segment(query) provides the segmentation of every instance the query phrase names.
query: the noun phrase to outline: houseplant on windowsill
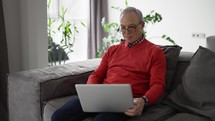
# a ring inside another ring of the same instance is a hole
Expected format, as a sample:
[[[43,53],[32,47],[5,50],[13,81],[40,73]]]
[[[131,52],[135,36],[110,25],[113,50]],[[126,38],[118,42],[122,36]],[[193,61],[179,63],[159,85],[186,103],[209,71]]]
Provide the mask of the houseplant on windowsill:
[[[51,18],[49,14],[48,17],[48,55],[49,65],[59,65],[63,63],[61,62],[65,63],[65,61],[69,59],[68,54],[72,52],[73,52],[73,47],[76,39],[76,35],[78,32],[78,30],[75,22],[72,23],[64,18],[67,12],[67,8],[66,10],[62,5],[61,10],[61,12],[57,18],[55,19]],[[60,38],[61,40],[58,44],[57,42],[53,40],[53,34],[57,34],[55,33],[60,33]],[[51,0],[49,0],[48,3],[48,9],[50,9]],[[53,25],[58,26],[57,29],[57,30],[52,29],[54,28]],[[58,20],[59,24],[57,22]]]

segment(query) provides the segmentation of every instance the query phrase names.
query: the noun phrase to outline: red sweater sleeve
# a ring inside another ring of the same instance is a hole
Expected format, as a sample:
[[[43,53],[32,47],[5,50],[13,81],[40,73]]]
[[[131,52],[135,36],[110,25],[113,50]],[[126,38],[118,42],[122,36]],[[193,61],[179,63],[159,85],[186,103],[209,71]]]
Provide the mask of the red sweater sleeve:
[[[107,60],[108,62],[107,51],[102,58],[102,59],[99,66],[98,67],[94,72],[92,72],[88,79],[87,84],[99,84],[103,83],[105,76],[106,78],[107,67],[108,69],[108,64]]]
[[[146,97],[148,98],[149,104],[154,104],[162,95],[164,91],[165,87],[165,83],[166,69],[166,59],[163,51],[161,50],[162,51],[157,51],[154,55],[152,62],[153,63],[150,71],[150,82],[149,89],[145,94]]]

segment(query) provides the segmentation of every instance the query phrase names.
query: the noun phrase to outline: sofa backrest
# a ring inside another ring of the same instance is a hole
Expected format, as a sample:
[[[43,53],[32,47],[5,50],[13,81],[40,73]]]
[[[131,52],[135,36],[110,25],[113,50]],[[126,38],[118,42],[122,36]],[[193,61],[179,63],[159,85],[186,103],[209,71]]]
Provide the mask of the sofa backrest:
[[[79,62],[75,62],[68,64],[63,65],[61,66],[57,66],[53,67],[54,72],[55,76],[56,74],[60,76],[45,81],[45,83],[40,83],[41,103],[50,99],[62,97],[70,95],[73,95],[77,93],[75,89],[75,84],[81,84],[86,83],[89,76],[93,71],[99,64],[100,63],[100,59],[92,59],[88,60]],[[59,68],[60,67],[64,67],[64,69],[61,75],[57,68]],[[68,72],[67,76],[66,74],[65,76],[65,72]]]
[[[171,90],[175,89],[178,84],[181,83],[182,78],[183,74],[185,71],[187,67],[190,63],[192,57],[194,53],[192,52],[186,52],[182,51],[179,56],[177,64],[175,73],[172,81],[171,87],[170,91]]]

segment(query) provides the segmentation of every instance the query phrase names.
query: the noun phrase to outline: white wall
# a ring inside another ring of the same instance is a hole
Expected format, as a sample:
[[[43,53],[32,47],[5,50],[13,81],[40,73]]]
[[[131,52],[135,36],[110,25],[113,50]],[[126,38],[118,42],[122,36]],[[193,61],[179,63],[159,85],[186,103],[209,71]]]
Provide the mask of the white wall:
[[[40,68],[48,65],[48,58],[47,45],[48,47],[47,38],[47,15],[46,0],[3,0],[3,5],[6,28],[6,34],[8,45],[9,66],[10,72],[14,72],[24,70],[32,69],[36,68]]]
[[[183,47],[182,51],[189,51],[194,52],[198,49],[199,45],[204,46],[206,46],[206,38],[202,39],[192,37],[192,33],[205,33],[206,37],[211,35],[215,35],[215,14],[213,14],[213,11],[215,11],[215,0],[128,0],[128,4],[129,6],[133,6],[139,9],[143,12],[143,15],[149,14],[151,10],[154,10],[162,15],[163,19],[161,22],[151,27],[150,28],[150,34],[148,34],[148,38],[160,35],[165,34],[169,35],[177,44]],[[120,13],[113,9],[111,9],[111,6],[118,6],[125,7],[124,2],[124,0],[108,0],[109,16],[109,21],[113,22],[114,21],[119,22],[119,15]],[[151,39],[149,40],[157,44],[170,44],[170,43],[160,39]]]

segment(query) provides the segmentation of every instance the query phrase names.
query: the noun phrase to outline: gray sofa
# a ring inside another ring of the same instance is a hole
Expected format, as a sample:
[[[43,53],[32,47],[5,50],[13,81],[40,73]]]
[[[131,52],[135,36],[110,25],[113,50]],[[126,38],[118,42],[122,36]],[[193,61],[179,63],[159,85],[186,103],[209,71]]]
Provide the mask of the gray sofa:
[[[75,96],[76,96],[76,91],[74,87],[75,83],[86,83],[86,81],[91,72],[97,67],[101,59],[91,59],[84,61],[78,62],[74,62],[69,64],[51,67],[47,67],[42,69],[37,69],[9,74],[8,77],[8,91],[9,117],[10,121],[49,121],[52,114],[55,110],[64,104]],[[164,103],[161,101],[144,112],[142,116],[136,117],[129,120],[130,121],[163,121],[161,120],[170,121],[205,121],[209,121],[211,120],[200,115],[196,115],[191,113],[181,112]],[[189,64],[193,53],[189,52],[181,52],[177,60],[176,70],[174,72],[174,76],[172,80],[171,87],[165,94],[168,95],[171,91],[175,89],[177,85],[181,83],[183,73]],[[84,121],[91,121],[91,118],[89,118]]]

